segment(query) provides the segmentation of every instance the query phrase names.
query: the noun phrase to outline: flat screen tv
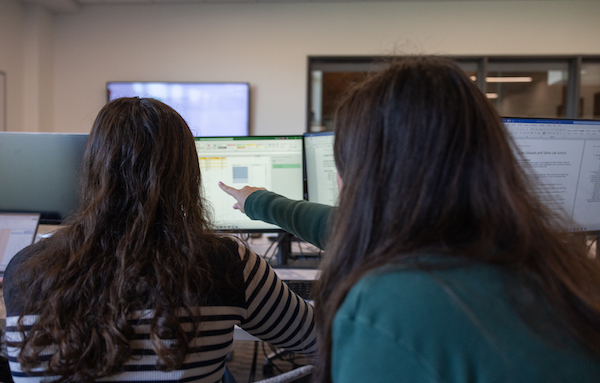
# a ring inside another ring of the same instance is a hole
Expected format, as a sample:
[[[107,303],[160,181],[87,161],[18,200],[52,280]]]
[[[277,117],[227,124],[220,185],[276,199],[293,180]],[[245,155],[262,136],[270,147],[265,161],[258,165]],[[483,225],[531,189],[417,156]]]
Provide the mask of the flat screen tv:
[[[108,101],[123,97],[141,97],[154,98],[170,106],[178,112],[186,121],[195,137],[218,136],[245,136],[249,134],[250,88],[249,83],[241,82],[122,82],[116,81],[107,83],[107,95]]]

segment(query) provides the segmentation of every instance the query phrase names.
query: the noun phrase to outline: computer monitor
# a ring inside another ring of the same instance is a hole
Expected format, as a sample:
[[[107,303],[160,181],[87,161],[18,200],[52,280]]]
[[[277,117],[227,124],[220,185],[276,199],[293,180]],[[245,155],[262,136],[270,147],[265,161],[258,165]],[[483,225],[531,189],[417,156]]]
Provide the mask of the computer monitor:
[[[600,233],[600,121],[578,119],[538,118],[503,118],[504,124],[515,142],[516,148],[527,162],[526,168],[532,169],[538,196],[545,204],[555,211],[565,215],[569,223],[568,230],[572,232],[591,233]],[[333,132],[305,133],[306,181],[309,201],[333,205],[337,200],[336,171],[333,155]]]
[[[41,213],[41,224],[59,224],[72,212],[78,207],[78,196],[77,187],[85,146],[88,134],[48,133],[0,132],[0,212],[30,212]]]
[[[534,172],[535,186],[543,202],[552,209],[565,215],[569,223],[568,230],[572,232],[593,233],[600,232],[600,121],[568,119],[503,118],[504,124],[515,141],[516,148],[528,165],[527,168]]]
[[[306,173],[307,196],[308,201],[334,206],[338,201],[337,171],[333,152],[334,132],[322,132],[318,133],[304,133],[304,146]]]
[[[246,185],[261,187],[295,200],[303,200],[303,155],[302,151],[303,139],[302,135],[292,136],[282,136],[211,137],[199,137],[195,138],[202,178],[203,194],[212,207],[215,229],[222,231],[247,232],[271,232],[282,231],[278,226],[251,219],[233,208],[235,200],[220,189],[218,185],[219,180],[237,189]]]
[[[40,217],[40,213],[0,213],[0,275],[2,275],[11,259],[21,250],[34,242]]]
[[[245,136],[249,134],[250,83],[238,82],[224,82],[218,83],[196,82],[107,82],[107,89],[108,101],[123,97],[143,97],[154,98],[170,106],[178,112],[187,123],[194,136]]]

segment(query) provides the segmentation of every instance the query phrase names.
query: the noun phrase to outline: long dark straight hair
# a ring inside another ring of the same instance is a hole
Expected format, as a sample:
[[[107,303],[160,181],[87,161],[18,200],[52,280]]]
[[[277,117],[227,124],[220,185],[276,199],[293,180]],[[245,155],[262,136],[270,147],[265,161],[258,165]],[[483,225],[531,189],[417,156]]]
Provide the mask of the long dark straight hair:
[[[600,267],[585,257],[583,246],[577,247],[561,227],[560,218],[545,208],[531,192],[532,188],[512,149],[512,143],[496,111],[481,92],[457,65],[448,59],[425,56],[404,58],[375,74],[352,90],[338,108],[335,121],[335,161],[343,183],[333,229],[316,294],[316,312],[320,334],[320,381],[331,382],[331,335],[334,316],[350,288],[366,273],[384,264],[402,263],[420,253],[431,252],[447,254],[450,258],[492,263],[531,275],[557,314],[564,320],[566,330],[600,358]]]
[[[153,309],[154,314],[150,321],[150,338],[158,359],[158,369],[171,370],[182,365],[195,331],[186,334],[179,321],[179,315],[188,314],[197,332],[199,319],[192,309],[201,305],[203,295],[211,286],[208,257],[218,249],[220,243],[212,233],[204,204],[200,194],[201,178],[193,136],[184,120],[170,107],[154,99],[124,98],[113,101],[102,108],[95,121],[85,151],[81,182],[81,207],[64,226],[43,244],[42,251],[23,263],[19,269],[24,310],[19,321],[24,338],[18,360],[27,372],[39,365],[42,349],[52,347],[56,350],[48,362],[48,374],[62,376],[60,381],[89,382],[117,371],[132,354],[129,342],[135,336],[128,317],[134,310]],[[22,321],[24,315],[37,314],[37,321],[26,332]]]

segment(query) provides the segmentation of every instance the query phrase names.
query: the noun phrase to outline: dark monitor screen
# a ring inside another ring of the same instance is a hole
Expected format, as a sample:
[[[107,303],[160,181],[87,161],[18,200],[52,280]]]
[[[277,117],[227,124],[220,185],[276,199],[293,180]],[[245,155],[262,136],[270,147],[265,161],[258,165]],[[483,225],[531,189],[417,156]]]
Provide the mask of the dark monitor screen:
[[[504,123],[514,140],[518,150],[534,173],[535,185],[543,202],[552,209],[567,216],[570,232],[600,232],[600,121],[566,119],[504,118]]]
[[[249,110],[250,87],[248,83],[212,83],[190,82],[107,82],[108,101],[123,97],[143,97],[154,98],[170,106],[178,112],[187,123],[194,136],[245,136],[249,134]]]
[[[249,232],[269,232],[281,230],[278,226],[249,218],[233,208],[235,200],[220,189],[218,185],[219,180],[237,189],[246,185],[261,187],[295,200],[302,200],[304,195],[303,178],[303,170],[302,135],[296,136],[258,136],[236,137],[195,137],[201,172],[204,196],[212,208],[215,229],[222,231]]]
[[[4,132],[0,132],[0,212],[34,212],[41,213],[40,224],[58,224],[78,207],[77,187],[84,150],[88,135],[82,134]]]
[[[334,136],[334,132],[322,132],[318,133],[304,133],[304,145],[306,176],[307,193],[308,201],[313,202],[330,205],[332,206],[336,204],[338,196],[337,173],[333,151]]]

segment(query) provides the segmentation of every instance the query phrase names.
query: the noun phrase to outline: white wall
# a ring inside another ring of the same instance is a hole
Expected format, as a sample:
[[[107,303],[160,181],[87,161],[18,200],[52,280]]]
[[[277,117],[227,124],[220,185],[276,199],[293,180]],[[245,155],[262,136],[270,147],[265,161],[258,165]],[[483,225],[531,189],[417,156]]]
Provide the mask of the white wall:
[[[54,17],[49,11],[41,7],[27,5],[25,23],[24,40],[24,69],[25,75],[23,83],[24,97],[27,102],[24,113],[23,121],[24,131],[52,131],[53,110],[54,104],[53,81],[54,77],[53,48],[53,33]]]
[[[6,118],[6,128],[9,130],[22,130],[23,110],[24,101],[23,96],[23,82],[24,42],[25,20],[25,7],[14,0],[0,0],[0,71],[6,74],[6,116],[1,116],[1,118]],[[4,121],[0,121],[0,130],[4,129],[1,125]],[[0,88],[0,92],[5,91]]]
[[[78,13],[54,15],[52,25],[41,28],[53,36],[53,47],[51,56],[52,86],[40,86],[45,90],[51,89],[52,113],[37,105],[41,115],[38,130],[88,132],[94,117],[106,100],[105,83],[113,80],[167,81],[249,81],[252,85],[253,134],[297,134],[305,130],[307,55],[370,55],[400,53],[430,53],[460,55],[499,54],[519,55],[600,54],[600,0],[501,1],[422,1],[346,3],[258,3],[82,6]],[[0,15],[4,14],[5,2],[12,9],[16,0],[0,0]],[[23,110],[36,103],[35,97],[28,95],[23,101]],[[13,130],[24,130],[24,122],[12,117]],[[0,50],[0,71],[3,62]],[[20,55],[18,46],[12,48]]]

